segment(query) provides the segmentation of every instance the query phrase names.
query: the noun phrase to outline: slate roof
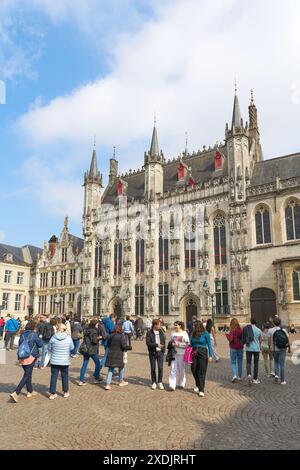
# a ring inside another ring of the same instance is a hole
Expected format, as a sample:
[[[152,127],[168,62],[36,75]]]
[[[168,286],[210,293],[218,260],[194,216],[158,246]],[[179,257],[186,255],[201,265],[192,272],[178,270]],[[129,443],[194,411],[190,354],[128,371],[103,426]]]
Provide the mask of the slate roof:
[[[80,238],[73,235],[69,234],[69,239],[72,239],[73,241],[73,245],[74,249],[79,248],[79,251],[83,251],[82,250],[84,246],[84,240]]]
[[[3,261],[4,257],[8,254],[12,254],[13,256],[13,264],[17,264],[25,266],[30,266],[36,262],[37,260],[38,254],[42,254],[43,250],[37,247],[30,245],[25,245],[25,246],[21,248],[1,243],[0,246],[0,261]],[[23,249],[26,249],[24,248],[28,248],[33,263],[31,264],[27,263],[24,256]]]
[[[223,167],[221,170],[215,171],[215,162],[216,149],[212,149],[205,152],[185,156],[181,159],[192,169],[192,176],[197,185],[214,178],[228,176],[228,169],[227,158],[225,158]],[[122,175],[122,179],[128,183],[127,196],[129,200],[133,198],[136,199],[142,198],[144,194],[145,175],[145,171],[143,170],[137,173]],[[177,187],[178,180],[177,175],[180,160],[176,159],[175,161],[167,162],[164,166],[164,192],[166,192]],[[117,201],[117,179],[111,187],[107,187],[103,195],[102,203],[113,204]],[[219,149],[222,154],[226,157],[227,155],[227,148],[224,146]]]
[[[256,163],[253,172],[251,182],[251,186],[258,186],[271,183],[275,181],[278,175],[281,180],[285,180],[300,176],[300,153],[275,158]]]

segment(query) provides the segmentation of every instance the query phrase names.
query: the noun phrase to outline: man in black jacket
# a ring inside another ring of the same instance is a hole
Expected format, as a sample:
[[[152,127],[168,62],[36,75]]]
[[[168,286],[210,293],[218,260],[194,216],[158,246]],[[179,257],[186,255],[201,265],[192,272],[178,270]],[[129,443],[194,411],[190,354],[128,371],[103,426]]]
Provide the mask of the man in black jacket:
[[[166,340],[164,334],[162,330],[160,321],[155,319],[152,323],[152,327],[150,331],[147,332],[146,339],[146,343],[148,348],[151,371],[152,388],[154,391],[157,387],[156,372],[156,361],[158,366],[158,388],[161,390],[165,390],[162,382],[163,374],[163,368],[164,356],[166,344]]]
[[[46,315],[41,315],[40,322],[37,328],[37,333],[40,339],[42,339],[43,345],[42,353],[42,357],[40,365],[41,368],[44,368],[45,366],[46,357],[50,340],[54,334],[54,330],[53,326],[49,323],[48,316]]]

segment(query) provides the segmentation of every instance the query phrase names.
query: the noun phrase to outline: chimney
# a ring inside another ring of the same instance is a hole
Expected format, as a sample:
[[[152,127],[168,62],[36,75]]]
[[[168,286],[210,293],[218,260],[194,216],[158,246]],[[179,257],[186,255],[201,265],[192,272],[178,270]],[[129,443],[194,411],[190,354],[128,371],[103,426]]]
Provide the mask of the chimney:
[[[49,241],[48,244],[49,242],[49,249],[51,258],[53,258],[54,254],[55,254],[56,246],[56,245],[58,241],[57,237],[54,234]]]

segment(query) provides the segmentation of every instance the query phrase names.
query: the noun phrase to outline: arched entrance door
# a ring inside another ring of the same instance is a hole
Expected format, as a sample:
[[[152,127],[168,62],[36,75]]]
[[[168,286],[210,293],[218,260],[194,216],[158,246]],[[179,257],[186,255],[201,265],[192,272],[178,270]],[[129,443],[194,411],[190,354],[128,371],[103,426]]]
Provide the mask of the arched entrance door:
[[[116,297],[117,298],[112,299],[110,303],[110,312],[115,314],[118,320],[119,319],[122,317],[123,309],[122,302],[120,298]]]
[[[198,317],[198,316],[200,309],[200,300],[196,295],[192,294],[189,294],[184,296],[181,300],[181,305],[182,319],[186,326],[187,326],[190,321],[192,321],[192,317],[194,316]]]
[[[266,288],[255,289],[251,294],[250,298],[251,306],[251,317],[255,318],[257,323],[257,327],[261,327],[263,323],[268,321],[270,317],[274,317],[277,313],[276,300],[276,295],[274,291],[270,289]]]

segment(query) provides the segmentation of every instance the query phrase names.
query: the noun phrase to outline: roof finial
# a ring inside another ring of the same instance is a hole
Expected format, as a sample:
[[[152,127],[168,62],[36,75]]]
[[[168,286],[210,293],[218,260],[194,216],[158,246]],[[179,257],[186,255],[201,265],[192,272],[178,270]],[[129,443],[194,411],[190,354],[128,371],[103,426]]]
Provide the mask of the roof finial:
[[[113,157],[115,160],[116,154],[116,146],[113,146]]]
[[[185,144],[185,156],[187,156],[188,152],[188,133],[186,130],[185,135],[186,139],[185,142],[186,146]]]
[[[251,90],[251,105],[255,104],[254,103],[254,92],[252,88]]]
[[[154,116],[154,127],[156,127],[157,118],[156,113],[155,111]]]
[[[237,80],[235,77],[235,96],[237,96]]]
[[[94,150],[96,147],[96,135],[94,135]]]

